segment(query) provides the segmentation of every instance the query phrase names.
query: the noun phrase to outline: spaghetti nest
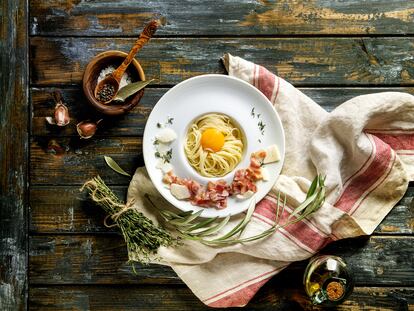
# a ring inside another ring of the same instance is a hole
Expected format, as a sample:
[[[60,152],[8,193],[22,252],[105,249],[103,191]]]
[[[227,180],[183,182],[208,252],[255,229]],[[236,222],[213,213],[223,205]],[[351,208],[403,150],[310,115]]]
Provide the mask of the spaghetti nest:
[[[206,177],[221,177],[227,174],[233,170],[241,160],[244,146],[240,129],[235,126],[229,117],[221,114],[208,114],[199,118],[192,124],[187,133],[184,149],[188,160],[190,164],[197,172]],[[203,148],[201,143],[203,133],[209,129],[214,129],[220,132],[224,137],[224,143],[220,150],[215,152],[209,149]]]

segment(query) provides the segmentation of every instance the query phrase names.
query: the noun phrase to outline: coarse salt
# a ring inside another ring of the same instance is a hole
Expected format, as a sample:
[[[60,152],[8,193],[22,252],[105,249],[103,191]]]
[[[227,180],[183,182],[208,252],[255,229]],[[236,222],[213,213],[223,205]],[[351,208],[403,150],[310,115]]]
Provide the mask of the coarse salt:
[[[113,72],[116,68],[112,66],[108,66],[100,72],[97,82],[98,83],[104,79],[107,75]],[[125,72],[122,77],[120,83],[119,88],[121,88],[131,83],[132,82],[130,77],[127,72]]]

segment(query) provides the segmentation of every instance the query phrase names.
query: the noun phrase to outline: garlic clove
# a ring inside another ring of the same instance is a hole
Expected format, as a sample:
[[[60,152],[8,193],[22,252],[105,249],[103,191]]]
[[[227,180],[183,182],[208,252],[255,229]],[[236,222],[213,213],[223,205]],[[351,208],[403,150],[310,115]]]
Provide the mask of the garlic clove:
[[[92,137],[93,137],[96,132],[97,128],[97,126],[102,120],[103,119],[99,120],[96,123],[88,120],[86,121],[81,121],[81,122],[77,124],[77,131],[79,135],[82,139],[88,139]]]
[[[66,106],[61,102],[55,106],[55,119],[56,125],[61,126],[66,126],[70,121],[69,112],[67,106]]]

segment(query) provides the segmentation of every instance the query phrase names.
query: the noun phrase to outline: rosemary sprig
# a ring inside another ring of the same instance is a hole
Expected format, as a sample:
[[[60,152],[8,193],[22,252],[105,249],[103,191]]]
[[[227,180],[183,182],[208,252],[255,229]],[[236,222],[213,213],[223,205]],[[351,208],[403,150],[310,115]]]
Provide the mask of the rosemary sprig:
[[[124,204],[106,185],[99,175],[85,183],[81,189],[82,192],[85,188],[88,190],[90,198],[106,212],[114,220],[114,225],[118,226],[125,240],[129,252],[138,255],[137,261],[146,264],[153,260],[157,260],[156,252],[160,246],[174,246],[178,241],[169,232],[162,228],[157,226],[148,218],[142,213],[131,207],[131,203]]]
[[[230,215],[219,222],[217,218],[209,218],[199,221],[198,219],[202,211],[195,212],[191,211],[178,214],[170,211],[163,210],[159,210],[160,214],[169,226],[175,229],[182,238],[191,240],[195,240],[207,245],[214,246],[221,246],[239,243],[245,243],[254,241],[265,238],[271,235],[279,229],[301,221],[316,211],[323,205],[325,198],[325,186],[324,184],[325,178],[318,174],[313,181],[307,193],[306,199],[290,214],[286,221],[282,225],[280,222],[286,206],[286,195],[281,201],[280,192],[278,193],[276,210],[275,211],[275,222],[270,228],[256,235],[243,238],[240,237],[243,231],[249,222],[255,209],[255,198],[252,199],[245,217],[231,230],[227,233],[221,236],[210,239],[205,238],[216,234],[229,222]],[[148,195],[144,195],[154,207],[156,207]]]

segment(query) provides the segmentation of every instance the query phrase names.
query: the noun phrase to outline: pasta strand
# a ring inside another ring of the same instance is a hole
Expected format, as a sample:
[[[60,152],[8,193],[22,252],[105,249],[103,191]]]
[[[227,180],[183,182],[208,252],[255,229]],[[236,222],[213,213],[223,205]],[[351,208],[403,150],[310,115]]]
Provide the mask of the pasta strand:
[[[242,159],[243,150],[244,146],[240,129],[236,127],[228,116],[213,113],[202,116],[192,124],[187,133],[186,140],[184,147],[187,158],[192,167],[203,176],[208,177],[221,177],[232,171]],[[202,135],[204,131],[212,128],[218,130],[225,136],[224,144],[220,151],[214,152],[208,150],[204,150],[201,144]]]

